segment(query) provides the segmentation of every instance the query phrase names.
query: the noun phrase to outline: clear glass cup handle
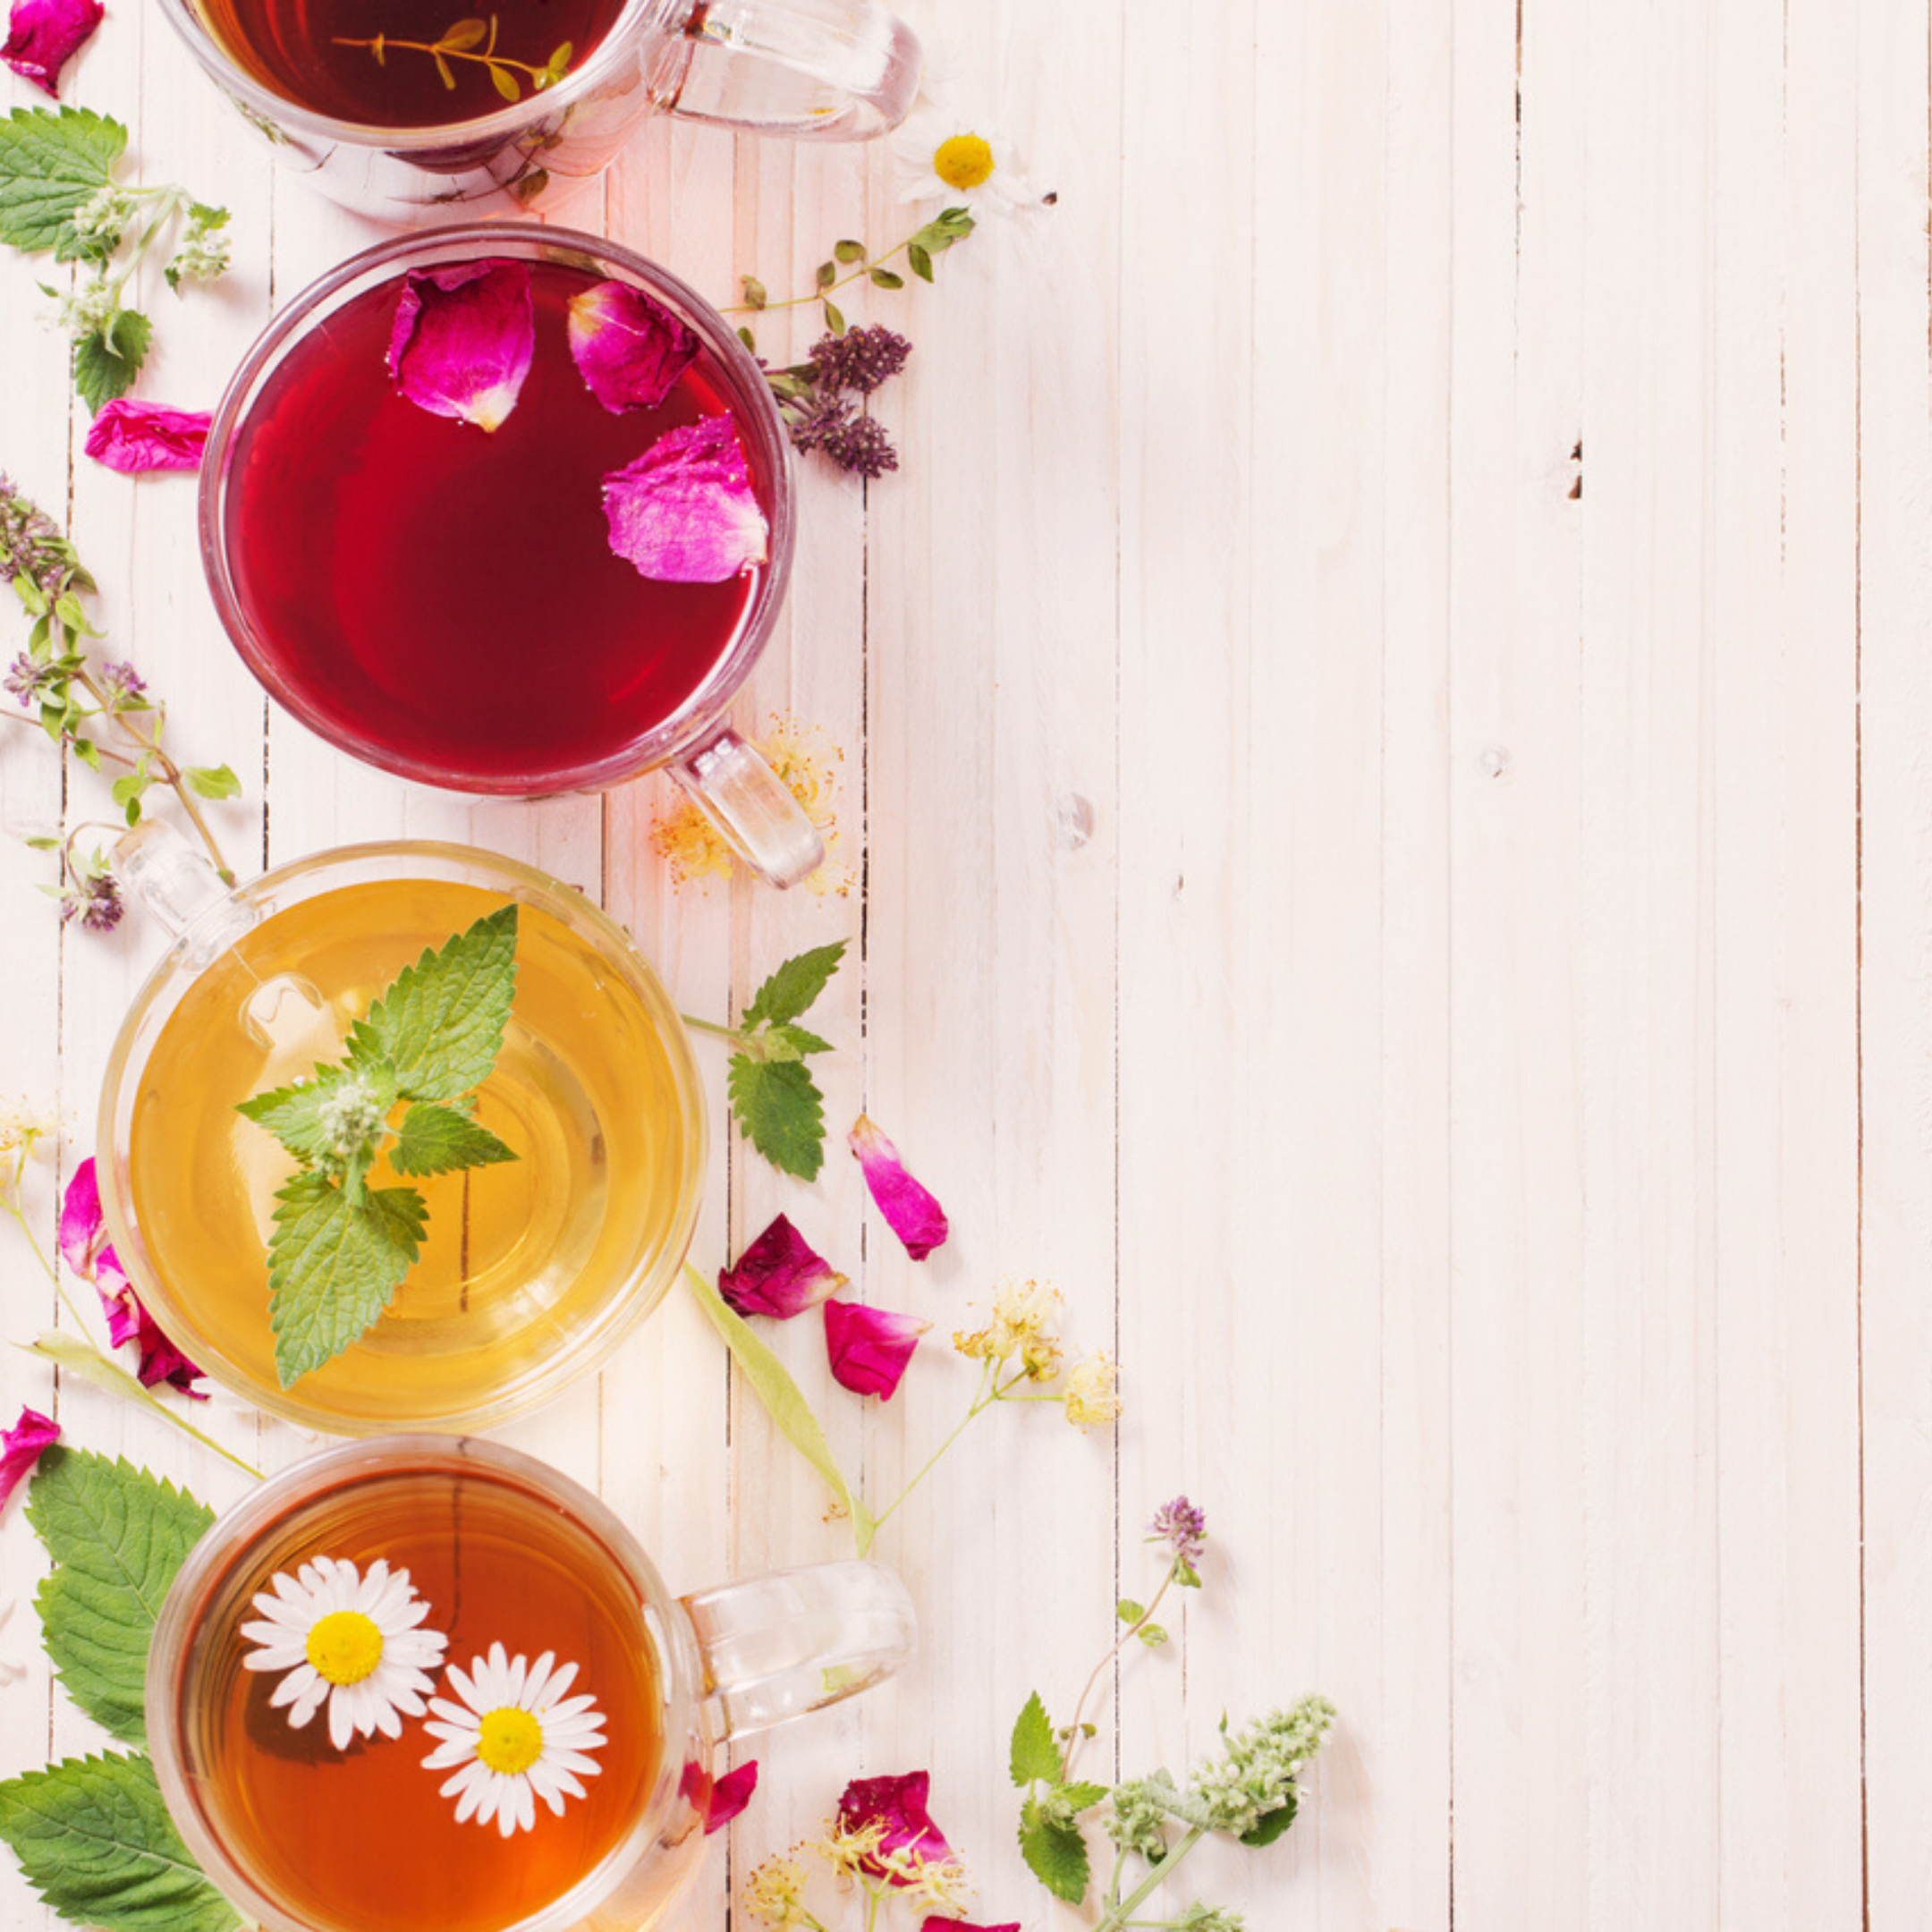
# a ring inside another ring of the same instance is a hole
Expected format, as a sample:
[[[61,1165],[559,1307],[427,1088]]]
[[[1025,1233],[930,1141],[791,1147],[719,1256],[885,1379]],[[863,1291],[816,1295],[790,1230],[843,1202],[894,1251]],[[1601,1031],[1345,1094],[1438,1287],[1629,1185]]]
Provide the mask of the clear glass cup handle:
[[[651,76],[650,95],[657,106],[688,117],[748,131],[837,140],[866,140],[887,132],[904,118],[918,90],[922,55],[911,29],[871,0],[676,0]]]
[[[879,1682],[911,1657],[916,1648],[917,1619],[910,1596],[896,1572],[870,1562],[851,1561],[784,1570],[684,1597],[705,1665],[705,1694],[716,1713],[720,1734],[739,1737],[836,1702]]]
[[[669,773],[749,866],[771,884],[783,887],[801,882],[824,861],[825,848],[818,832],[792,793],[755,749],[729,728],[669,767]]]

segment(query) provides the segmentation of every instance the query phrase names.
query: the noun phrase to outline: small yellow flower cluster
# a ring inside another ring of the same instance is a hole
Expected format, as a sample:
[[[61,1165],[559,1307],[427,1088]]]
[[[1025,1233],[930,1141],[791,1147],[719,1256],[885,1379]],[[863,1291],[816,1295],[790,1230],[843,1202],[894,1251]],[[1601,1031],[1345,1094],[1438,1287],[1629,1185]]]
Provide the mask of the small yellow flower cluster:
[[[800,1900],[809,1877],[806,1868],[792,1857],[775,1855],[756,1868],[746,1885],[743,1901],[750,1915],[775,1927],[805,1925],[815,1922]]]
[[[1122,1414],[1123,1403],[1117,1391],[1116,1369],[1103,1350],[1079,1363],[1071,1373],[1065,1393],[1065,1411],[1069,1421],[1083,1430],[1094,1425],[1114,1422]]]
[[[870,1892],[888,1887],[892,1897],[914,1909],[956,1919],[973,1894],[964,1866],[955,1859],[928,1860],[911,1846],[884,1847],[885,1826],[876,1822],[849,1831],[829,1826],[826,1837],[813,1848],[830,1863],[843,1880],[856,1880]]]
[[[1049,1381],[1058,1373],[1062,1352],[1058,1336],[1048,1327],[1057,1316],[1061,1298],[1057,1291],[1035,1280],[1019,1284],[1002,1284],[996,1292],[991,1319],[986,1328],[974,1332],[955,1332],[953,1347],[968,1358],[1004,1361],[1019,1357],[1029,1380]]]
[[[31,1157],[39,1141],[55,1133],[59,1117],[52,1107],[37,1107],[24,1098],[15,1101],[0,1101],[0,1157],[18,1155]]]
[[[835,858],[840,841],[836,820],[836,794],[844,753],[821,728],[784,714],[773,717],[754,746],[791,792],[824,841],[827,858],[803,884],[815,894],[848,896],[854,878],[853,869]],[[651,828],[653,848],[667,861],[674,886],[731,877],[738,861],[729,843],[695,802],[682,797],[661,812]]]

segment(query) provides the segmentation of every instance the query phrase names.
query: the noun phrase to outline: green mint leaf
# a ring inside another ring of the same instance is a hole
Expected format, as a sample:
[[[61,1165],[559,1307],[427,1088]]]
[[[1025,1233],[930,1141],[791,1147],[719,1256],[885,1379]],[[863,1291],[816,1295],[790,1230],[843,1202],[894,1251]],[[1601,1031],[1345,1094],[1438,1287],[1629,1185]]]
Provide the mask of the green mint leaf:
[[[360,1066],[325,1066],[309,1079],[238,1102],[236,1111],[273,1134],[291,1155],[306,1165],[325,1167],[338,1173],[352,1168],[366,1172],[386,1131],[385,1120],[397,1096],[394,1076],[388,1068],[370,1061]]]
[[[1261,1848],[1273,1843],[1285,1834],[1294,1821],[1297,1809],[1297,1800],[1292,1789],[1282,1804],[1261,1816],[1251,1828],[1241,1836],[1240,1843],[1250,1848]]]
[[[351,1031],[350,1058],[380,1058],[394,1069],[400,1095],[408,1099],[451,1101],[483,1084],[495,1065],[514,996],[518,907],[513,902],[481,919],[436,951],[427,949],[414,965],[405,968],[382,998]]]
[[[806,1180],[813,1180],[822,1165],[825,1134],[822,1096],[809,1069],[801,1062],[757,1062],[741,1053],[733,1055],[728,1062],[727,1084],[731,1110],[754,1147],[774,1167]]]
[[[240,780],[229,767],[225,765],[214,767],[188,767],[182,774],[190,788],[202,798],[217,801],[239,795],[242,789]]]
[[[1121,1598],[1116,1606],[1116,1616],[1120,1622],[1131,1624],[1138,1622],[1145,1614],[1145,1606],[1131,1599]]]
[[[12,1846],[34,1891],[63,1919],[106,1932],[235,1932],[242,1921],[195,1864],[168,1816],[151,1764],[144,1756],[106,1754],[66,1760],[0,1783],[0,1837]]]
[[[402,1123],[396,1145],[390,1151],[390,1164],[400,1175],[428,1175],[519,1159],[515,1151],[459,1109],[420,1101],[411,1106]]]
[[[56,109],[19,108],[0,122],[0,242],[30,254],[55,247],[63,225],[102,187],[111,184],[114,165],[124,151],[128,137],[124,126],[87,110],[65,107]]]
[[[764,1037],[769,1048],[769,1043],[783,1040],[791,1050],[788,1058],[833,1051],[831,1043],[796,1024],[786,1022],[769,1027]]]
[[[874,1521],[843,1474],[810,1405],[781,1360],[695,1268],[687,1263],[683,1273],[694,1297],[724,1339],[731,1357],[780,1432],[820,1475],[852,1520],[861,1554],[869,1547]]]
[[[1039,1780],[1056,1784],[1063,1775],[1063,1764],[1050,1719],[1038,1692],[1033,1692],[1020,1714],[1013,1732],[1010,1749],[1010,1767],[1013,1783],[1022,1789]]]
[[[768,977],[741,1016],[741,1028],[748,1031],[763,1022],[784,1022],[797,1020],[811,1007],[838,968],[846,949],[846,942],[840,941],[806,952],[785,961]]]
[[[322,1174],[304,1172],[280,1189],[269,1251],[271,1308],[278,1376],[284,1388],[351,1346],[379,1317],[418,1255],[427,1218],[427,1206],[413,1188],[367,1191],[360,1206],[352,1205],[344,1190]]]
[[[1100,1784],[1085,1781],[1059,1786],[1053,1795],[1072,1812],[1076,1814],[1091,1808],[1108,1795],[1108,1787]]]
[[[213,1513],[173,1486],[124,1462],[55,1446],[44,1453],[30,1487],[26,1515],[56,1567],[39,1587],[36,1597],[47,1653],[74,1702],[120,1741],[140,1743],[144,1738],[144,1674],[154,1625],[167,1589],[188,1551],[213,1521]]]
[[[1052,1820],[1037,1802],[1030,1801],[1023,1810],[1019,1836],[1020,1849],[1029,1868],[1055,1897],[1070,1903],[1080,1903],[1089,1887],[1089,1868],[1088,1849],[1079,1829]]]
[[[152,336],[152,324],[139,311],[122,309],[105,329],[85,338],[73,349],[72,368],[75,389],[93,413],[132,387],[146,357]]]

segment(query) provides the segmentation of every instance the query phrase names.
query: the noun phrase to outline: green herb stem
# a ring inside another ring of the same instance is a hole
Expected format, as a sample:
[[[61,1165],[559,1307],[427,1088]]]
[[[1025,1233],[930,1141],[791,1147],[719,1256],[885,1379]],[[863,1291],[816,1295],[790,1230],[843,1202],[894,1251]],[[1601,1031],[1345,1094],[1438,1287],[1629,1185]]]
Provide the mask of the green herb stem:
[[[886,264],[909,249],[923,231],[916,230],[882,255],[862,261],[848,274],[805,295],[759,304],[743,303],[724,307],[718,312],[727,315],[767,312],[820,303],[838,290],[858,280],[869,278],[872,270]]]
[[[1093,1670],[1075,1707],[1062,1771],[1062,1782],[1071,1782],[1073,1761],[1083,1741],[1080,1726],[1082,1714],[1101,1677],[1126,1645],[1151,1622],[1161,1601],[1179,1572],[1179,1559],[1175,1559],[1138,1620],[1123,1631]]]
[[[1124,1928],[1135,1923],[1131,1915],[1150,1896],[1164,1885],[1177,1867],[1207,1834],[1205,1827],[1191,1825],[1178,1843],[1151,1867],[1146,1878],[1123,1902],[1107,1903],[1103,1918],[1094,1927],[1091,1932],[1124,1932]]]
[[[983,1367],[979,1386],[964,1415],[889,1505],[873,1516],[858,1539],[858,1555],[866,1556],[877,1531],[947,1453],[971,1421],[996,1400],[1001,1399],[997,1386],[989,1387],[994,1368],[989,1360]]]
[[[688,1028],[735,1042],[741,1040],[742,1035],[733,1028],[681,1013],[680,1017],[683,1024]]]
[[[137,749],[141,758],[151,761],[181,805],[208,852],[223,883],[233,887],[235,877],[182,776],[181,767],[161,744],[158,727],[151,736],[142,736],[128,720],[128,714],[116,708],[89,670],[82,669],[75,679],[100,708],[101,713],[115,724]]]

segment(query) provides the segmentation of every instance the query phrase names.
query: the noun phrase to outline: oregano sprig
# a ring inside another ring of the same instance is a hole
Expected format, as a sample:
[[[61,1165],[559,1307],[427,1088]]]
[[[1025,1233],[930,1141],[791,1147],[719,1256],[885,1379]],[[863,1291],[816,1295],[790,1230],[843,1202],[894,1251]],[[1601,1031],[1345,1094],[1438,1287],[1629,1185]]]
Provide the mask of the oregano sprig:
[[[68,293],[41,284],[58,305],[57,321],[72,343],[72,371],[76,390],[92,411],[131,389],[150,347],[154,325],[125,298],[142,262],[165,239],[172,243],[163,274],[177,294],[185,282],[216,280],[228,267],[227,210],[200,202],[178,184],[129,188],[115,178],[129,140],[124,125],[86,109],[17,108],[0,121],[0,241],[28,256],[52,252],[56,262],[80,264],[84,273]]]
[[[720,309],[724,314],[756,314],[814,304],[821,306],[826,328],[835,335],[843,334],[847,326],[843,311],[831,301],[835,293],[860,279],[886,290],[903,289],[905,278],[886,265],[902,254],[914,276],[929,284],[934,283],[934,258],[972,234],[977,223],[965,207],[948,207],[902,241],[874,257],[860,241],[847,239],[835,242],[832,257],[817,266],[810,292],[773,301],[764,283],[752,274],[740,276],[743,301]],[[756,352],[756,343],[749,326],[739,332],[747,347]]]
[[[500,19],[494,13],[486,19],[468,16],[454,22],[432,43],[411,41],[379,34],[372,38],[335,38],[333,45],[369,49],[377,65],[386,65],[387,53],[395,49],[430,55],[445,89],[453,90],[458,83],[450,62],[463,61],[483,64],[496,92],[507,102],[515,103],[522,97],[519,73],[528,76],[533,91],[541,92],[556,84],[566,74],[574,51],[568,39],[554,49],[547,64],[541,67],[496,54]]]
[[[474,1093],[494,1069],[514,998],[518,908],[512,902],[406,968],[351,1032],[342,1061],[318,1065],[309,1077],[239,1103],[237,1111],[274,1135],[302,1167],[277,1193],[269,1251],[270,1312],[279,1379],[284,1388],[350,1347],[379,1318],[416,1259],[426,1234],[428,1209],[420,1191],[410,1186],[370,1187],[367,1175],[386,1150],[395,1173],[419,1177],[515,1160],[516,1152],[474,1119]],[[406,1102],[400,1124],[391,1117]]]
[[[685,1025],[730,1041],[733,1048],[726,1072],[731,1112],[755,1148],[777,1169],[806,1180],[814,1179],[823,1165],[825,1133],[822,1094],[806,1062],[808,1056],[833,1050],[830,1044],[798,1023],[825,989],[843,957],[847,944],[841,940],[786,960],[767,979],[734,1028],[684,1015]]]

